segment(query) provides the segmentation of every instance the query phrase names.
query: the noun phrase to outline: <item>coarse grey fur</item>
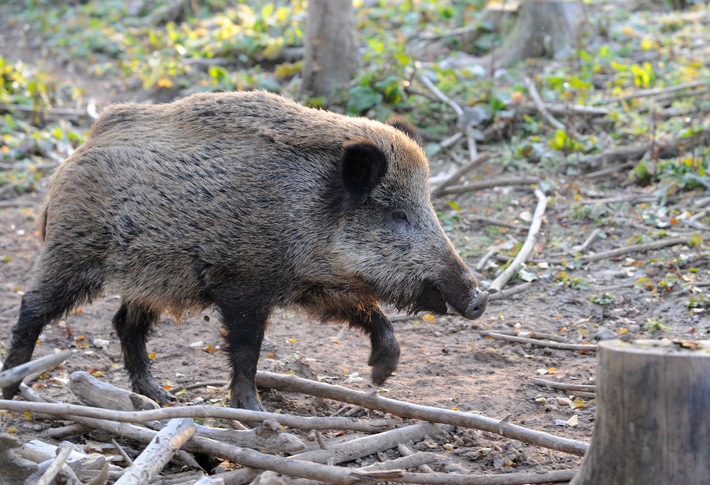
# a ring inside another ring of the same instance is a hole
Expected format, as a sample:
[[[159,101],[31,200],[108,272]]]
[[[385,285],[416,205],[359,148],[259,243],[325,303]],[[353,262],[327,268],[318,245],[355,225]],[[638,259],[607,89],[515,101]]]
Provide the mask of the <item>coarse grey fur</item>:
[[[223,319],[232,371],[232,406],[261,409],[253,383],[264,327],[273,308],[296,306],[321,319],[345,321],[364,330],[371,338],[373,381],[381,384],[395,368],[400,352],[390,323],[377,304],[382,300],[411,311],[427,310],[445,314],[449,306],[470,319],[480,316],[488,300],[442,230],[430,201],[428,163],[411,126],[398,119],[389,124],[304,107],[279,96],[260,91],[194,95],[166,105],[117,105],[108,109],[94,125],[87,141],[54,172],[39,223],[45,246],[37,261],[31,290],[25,295],[5,369],[30,360],[35,341],[44,326],[109,287],[122,296],[122,304],[113,322],[122,344],[127,369],[136,391],[165,403],[172,397],[151,380],[145,343],[151,327],[164,310],[178,318],[185,310],[217,305]],[[5,397],[13,396],[17,388],[5,388]]]

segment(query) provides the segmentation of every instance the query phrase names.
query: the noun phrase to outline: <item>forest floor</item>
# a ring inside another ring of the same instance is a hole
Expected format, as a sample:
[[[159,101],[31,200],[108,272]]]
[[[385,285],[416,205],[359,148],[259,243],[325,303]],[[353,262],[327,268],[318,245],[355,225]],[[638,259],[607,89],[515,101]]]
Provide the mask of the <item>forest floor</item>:
[[[596,358],[594,352],[567,351],[492,339],[480,331],[514,334],[529,332],[553,334],[570,343],[596,343],[601,339],[709,339],[710,263],[708,217],[690,218],[703,210],[694,203],[708,194],[700,189],[681,191],[659,200],[656,185],[642,186],[630,182],[624,168],[601,174],[542,173],[536,168],[505,173],[499,163],[482,164],[471,180],[489,180],[528,176],[540,178],[549,200],[532,258],[519,278],[506,286],[526,285],[519,294],[491,302],[485,314],[474,323],[454,316],[421,315],[396,319],[394,326],[403,352],[398,369],[380,392],[387,397],[443,408],[478,413],[560,436],[589,441],[594,424],[595,402],[592,397],[540,387],[531,381],[534,377],[575,384],[594,383]],[[282,310],[273,315],[262,350],[258,369],[286,372],[358,390],[373,390],[367,364],[369,342],[353,329],[311,320],[294,311]],[[449,236],[472,269],[491,248],[498,247],[498,254],[477,269],[486,286],[525,238],[537,200],[530,185],[501,185],[435,201]],[[39,393],[56,399],[72,401],[67,384],[69,373],[82,369],[122,388],[130,388],[111,320],[119,306],[120,296],[108,294],[47,328],[40,338],[35,358],[67,347],[75,352],[69,361],[31,383]],[[180,324],[163,315],[149,344],[154,376],[167,389],[201,382],[227,379],[228,370],[218,318],[213,310],[187,315]],[[41,182],[37,190],[13,199],[17,206],[0,209],[0,349],[8,348],[11,328],[17,320],[22,293],[29,288],[32,266],[41,248],[36,219],[43,192]],[[447,455],[450,462],[476,473],[568,469],[578,466],[582,458],[471,430],[460,430],[415,446]],[[100,78],[86,78],[62,65],[35,58],[21,49],[21,34],[9,28],[3,32],[0,53],[9,58],[24,56],[24,62],[44,62],[59,78],[74,79],[100,108],[117,100],[146,97]],[[260,391],[265,409],[300,415],[330,416],[342,407],[340,402],[271,390]],[[0,418],[0,430],[13,429],[23,442],[39,436],[56,423],[6,415]],[[226,406],[226,389],[212,386],[179,393],[180,404],[207,402]],[[586,261],[583,257],[624,247],[685,237],[679,244]],[[353,417],[380,415],[361,408]],[[595,237],[580,254],[579,248],[594,231]],[[432,165],[433,176],[446,167]],[[377,461],[379,457],[367,457],[359,463]]]

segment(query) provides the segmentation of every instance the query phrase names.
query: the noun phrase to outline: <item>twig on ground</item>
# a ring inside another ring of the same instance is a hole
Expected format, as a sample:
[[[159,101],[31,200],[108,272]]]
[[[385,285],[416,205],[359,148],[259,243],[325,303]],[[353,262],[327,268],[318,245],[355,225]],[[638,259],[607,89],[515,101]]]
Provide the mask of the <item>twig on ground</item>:
[[[483,222],[493,225],[512,229],[516,231],[525,232],[528,228],[518,225],[504,221],[499,221],[501,220],[480,216],[472,215],[467,217],[468,219],[476,221]]]
[[[403,457],[407,457],[416,454],[403,443],[399,443],[397,447],[398,451]],[[426,464],[418,466],[420,470],[425,473],[433,473],[433,469]]]
[[[60,444],[57,453],[56,457],[44,473],[36,483],[36,485],[49,485],[53,483],[55,478],[62,469],[74,449],[74,445],[72,443],[65,441]]]
[[[504,290],[499,291],[492,293],[489,297],[489,301],[501,300],[509,297],[523,292],[527,290],[532,284],[531,282],[526,282]]]
[[[72,350],[65,350],[55,354],[51,354],[17,366],[7,370],[0,372],[0,388],[22,381],[28,375],[38,372],[43,372],[60,364],[69,358],[72,354]]]
[[[439,460],[439,458],[436,454],[429,452],[417,452],[403,457],[378,463],[361,468],[361,470],[367,471],[382,470],[389,470],[400,469],[405,470],[410,468],[426,466]]]
[[[455,183],[461,178],[492,158],[492,154],[489,151],[476,157],[469,163],[459,169],[449,177],[439,184],[432,192],[432,197],[437,197],[441,194],[443,190]]]
[[[607,100],[601,101],[600,104],[607,104],[619,102],[634,98],[656,96],[664,94],[708,85],[706,81],[695,81],[663,88],[657,88],[653,89],[641,90],[630,93]]]
[[[388,480],[405,483],[414,483],[430,485],[516,485],[550,483],[569,482],[575,475],[578,470],[558,470],[544,473],[528,472],[492,475],[454,474],[439,473],[427,474],[422,474],[403,472],[400,477],[390,479]]]
[[[520,268],[521,266],[528,258],[533,251],[546,209],[547,202],[547,198],[543,192],[539,189],[535,189],[535,194],[538,199],[538,203],[536,207],[526,240],[517,255],[507,268],[490,284],[490,290],[500,291],[505,285]]]
[[[448,148],[448,147],[453,145],[463,138],[464,135],[463,132],[459,131],[443,140],[439,143],[439,146],[443,148]]]
[[[685,236],[681,237],[669,238],[650,243],[634,245],[620,248],[600,253],[582,256],[577,259],[587,262],[593,262],[611,258],[631,253],[647,251],[682,244],[686,244],[690,242],[694,239],[693,236]]]
[[[0,201],[0,209],[5,208],[34,207],[35,203],[33,202],[16,199],[14,200]]]
[[[631,168],[635,166],[635,162],[625,162],[618,165],[611,166],[606,168],[584,174],[584,177],[589,180],[605,177],[609,175],[619,173],[627,169]]]
[[[300,429],[343,429],[373,433],[382,431],[391,427],[392,420],[362,421],[354,418],[326,417],[305,417],[232,408],[225,408],[205,405],[189,406],[180,406],[150,410],[127,412],[60,403],[25,402],[8,400],[0,400],[0,409],[22,412],[26,411],[63,416],[67,419],[76,420],[67,416],[76,416],[105,419],[121,422],[141,423],[150,421],[185,417],[196,418],[236,419],[240,421],[255,422],[272,419],[282,425]]]
[[[538,378],[532,378],[532,382],[537,385],[557,390],[570,391],[582,391],[591,393],[595,393],[595,385],[574,384],[557,382]]]
[[[594,107],[581,105],[571,105],[556,103],[545,103],[545,108],[550,114],[558,116],[565,116],[571,114],[581,116],[601,117],[609,114],[609,110],[605,108]],[[516,108],[522,113],[529,114],[539,110],[535,104],[524,103]]]
[[[462,119],[464,115],[464,112],[460,105],[447,96],[439,90],[429,78],[424,74],[419,76],[420,81],[441,101],[449,105],[454,111],[459,119]]]
[[[528,338],[542,340],[551,340],[557,342],[567,342],[567,339],[561,336],[553,334],[537,332],[527,331],[514,331],[497,330],[494,332],[503,335],[511,335],[520,337],[524,338]]]
[[[257,372],[257,385],[292,392],[298,392],[359,405],[369,409],[383,411],[402,417],[483,430],[520,441],[582,456],[588,447],[587,443],[554,436],[546,433],[533,430],[499,420],[474,414],[419,405],[382,397],[376,394],[354,391],[343,387],[302,379],[295,376],[286,376],[268,372]]]
[[[139,485],[149,482],[157,475],[176,453],[194,434],[196,429],[193,420],[188,418],[171,419],[163,429],[155,435],[148,445],[116,483],[116,485]]]
[[[596,345],[573,344],[556,342],[546,342],[542,340],[526,338],[510,335],[506,335],[494,332],[486,331],[480,331],[481,335],[493,338],[493,339],[525,344],[530,344],[535,346],[551,348],[561,350],[586,351],[595,352],[597,347]]]
[[[485,181],[473,182],[467,185],[458,185],[448,187],[440,191],[437,195],[441,197],[445,195],[449,195],[460,194],[483,189],[506,186],[527,185],[531,185],[539,183],[540,179],[536,177],[518,177],[516,178],[509,178],[493,179]]]
[[[558,130],[567,131],[565,125],[551,115],[547,109],[538,92],[533,81],[529,78],[525,76],[524,82],[533,101],[537,109],[545,120],[553,127]]]
[[[474,138],[470,136],[467,137],[467,141],[469,156],[469,160],[470,160],[472,164],[477,159],[478,155],[478,151],[476,142]]]
[[[118,452],[123,458],[124,462],[129,466],[133,465],[133,460],[129,457],[123,448],[116,440],[112,438],[110,441],[111,443]],[[84,426],[82,425],[78,425],[82,427]]]
[[[600,228],[595,228],[582,245],[573,247],[571,252],[584,252],[592,243],[596,238],[602,232]]]
[[[199,382],[187,385],[177,386],[171,389],[172,394],[176,394],[184,390],[191,390],[204,387],[223,387],[227,385],[229,381],[225,381],[209,381]]]

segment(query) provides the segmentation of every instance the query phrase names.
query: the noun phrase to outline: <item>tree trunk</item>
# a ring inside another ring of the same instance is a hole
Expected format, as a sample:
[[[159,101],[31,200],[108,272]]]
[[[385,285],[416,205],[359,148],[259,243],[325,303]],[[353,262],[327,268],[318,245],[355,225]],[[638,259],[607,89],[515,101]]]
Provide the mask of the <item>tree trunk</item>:
[[[507,36],[502,47],[492,54],[491,59],[496,67],[502,67],[517,61],[535,57],[557,57],[573,51],[577,48],[578,27],[585,16],[581,2],[558,0],[526,0],[520,3],[517,24]]]
[[[570,485],[614,484],[637,485],[698,484],[707,483],[710,478],[710,420],[707,416],[710,405],[710,341],[691,341],[675,342],[646,340],[630,343],[618,341],[606,341],[599,344],[596,392],[597,411],[591,446],[579,471]]]
[[[305,52],[302,90],[311,95],[324,97],[328,102],[337,89],[347,86],[354,74],[357,66],[357,55],[353,32],[354,22],[354,12],[351,0],[309,0],[307,10],[307,21],[304,44]]]

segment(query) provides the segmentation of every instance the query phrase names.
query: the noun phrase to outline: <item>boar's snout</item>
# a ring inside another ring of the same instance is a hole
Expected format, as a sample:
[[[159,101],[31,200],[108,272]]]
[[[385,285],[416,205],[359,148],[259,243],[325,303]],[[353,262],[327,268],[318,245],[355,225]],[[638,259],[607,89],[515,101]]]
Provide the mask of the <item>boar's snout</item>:
[[[479,318],[484,312],[486,308],[489,296],[488,291],[483,291],[478,288],[474,288],[471,295],[471,299],[463,315],[465,317],[472,320]]]

